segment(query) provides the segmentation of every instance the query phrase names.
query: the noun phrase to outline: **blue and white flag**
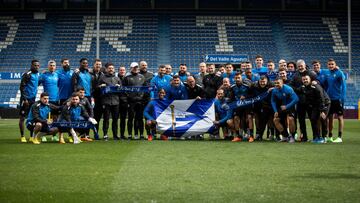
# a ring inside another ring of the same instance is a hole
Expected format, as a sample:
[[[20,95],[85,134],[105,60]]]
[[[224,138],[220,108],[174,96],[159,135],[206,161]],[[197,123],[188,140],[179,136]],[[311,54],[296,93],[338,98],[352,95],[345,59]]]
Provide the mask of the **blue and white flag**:
[[[206,133],[210,133],[214,130],[213,121],[215,121],[215,115],[214,100],[192,100],[157,100],[157,101],[154,107],[157,124],[157,131],[162,134],[169,136],[175,137],[179,137],[183,136],[186,137]]]

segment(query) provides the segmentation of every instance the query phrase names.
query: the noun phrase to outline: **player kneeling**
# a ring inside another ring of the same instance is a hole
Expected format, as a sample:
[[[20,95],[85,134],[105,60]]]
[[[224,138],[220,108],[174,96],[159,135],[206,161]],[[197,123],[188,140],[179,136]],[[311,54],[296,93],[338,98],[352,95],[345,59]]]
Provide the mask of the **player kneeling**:
[[[218,89],[217,92],[216,98],[214,104],[215,106],[216,120],[213,122],[216,128],[216,132],[214,132],[216,140],[217,139],[219,139],[219,131],[220,127],[222,127],[224,136],[224,138],[228,136],[228,132],[229,130],[234,131],[234,123],[232,117],[233,111],[229,107],[227,104],[226,100],[224,97],[224,90],[222,89]]]
[[[35,102],[31,107],[28,115],[27,122],[27,128],[31,131],[33,131],[35,135],[31,141],[35,144],[40,144],[39,138],[43,136],[48,134],[53,135],[57,133],[59,129],[55,127],[51,128],[49,126],[52,122],[52,120],[48,119],[47,118],[51,111],[56,111],[60,108],[50,103],[49,102],[49,94],[45,92],[43,92],[40,96],[40,101]]]
[[[73,93],[71,97],[71,101],[64,106],[61,115],[59,119],[60,122],[79,122],[83,121],[87,122],[88,121],[95,125],[96,124],[97,124],[96,120],[90,117],[85,108],[81,103],[80,105],[80,98],[78,93]],[[65,132],[69,132],[73,138],[74,144],[77,144],[81,142],[80,138],[77,135],[77,133],[83,133],[87,130],[85,129],[77,129],[75,132],[74,128],[61,127],[60,129],[59,127],[60,135],[60,143],[65,143],[63,137],[62,133]]]
[[[148,136],[148,141],[151,141],[156,138],[156,127],[157,123],[154,117],[155,112],[154,107],[156,100],[151,100],[147,105],[144,110],[144,116],[146,120],[146,124],[147,126],[150,130],[151,134],[149,135]],[[160,100],[164,100],[166,95],[166,94],[165,90],[161,88],[158,92],[158,99]],[[162,140],[167,140],[167,136],[163,135],[161,137]]]
[[[274,123],[277,130],[281,133],[283,137],[280,141],[284,142],[287,141],[290,143],[294,143],[295,141],[294,137],[295,133],[295,105],[299,99],[292,88],[290,86],[283,84],[283,80],[279,77],[274,81],[275,87],[272,91],[271,102],[272,107],[274,111]],[[290,131],[290,137],[287,130],[288,126]]]

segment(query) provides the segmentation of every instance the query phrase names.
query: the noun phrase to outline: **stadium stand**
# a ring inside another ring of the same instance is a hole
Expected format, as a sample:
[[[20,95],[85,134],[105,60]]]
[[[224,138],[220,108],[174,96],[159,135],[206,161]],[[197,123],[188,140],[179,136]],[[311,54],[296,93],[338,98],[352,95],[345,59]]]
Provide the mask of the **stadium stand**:
[[[234,15],[225,13],[211,14],[153,14],[149,15],[139,14],[125,14],[103,13],[101,23],[100,58],[105,62],[112,61],[117,67],[122,64],[128,66],[132,61],[147,60],[151,71],[155,71],[158,64],[169,63],[177,70],[179,63],[186,63],[191,72],[197,71],[197,67],[207,54],[247,54],[252,61],[257,54],[263,54],[265,61],[271,59],[276,61],[284,57],[288,61],[303,58],[310,66],[312,59],[318,59],[322,61],[324,68],[326,60],[331,57],[335,59],[340,67],[347,70],[347,20],[344,14],[312,14],[304,13],[300,14],[288,13],[281,14],[275,13],[247,13]],[[42,69],[46,68],[46,62],[50,59],[54,59],[59,63],[61,59],[65,57],[70,59],[72,67],[77,67],[79,59],[84,57],[89,58],[91,66],[96,54],[96,26],[94,13],[77,13],[53,14],[49,13],[46,20],[34,20],[32,13],[26,14],[1,14],[0,19],[0,72],[25,72],[33,58],[40,58]],[[347,105],[356,105],[359,97],[360,71],[360,18],[353,18],[353,66],[348,80]],[[16,94],[19,84],[0,80],[1,84],[0,92],[1,98],[0,103],[16,101]]]
[[[23,72],[26,65],[32,60],[37,49],[38,44],[43,30],[44,20],[38,20],[34,21],[32,18],[32,15],[17,15],[15,16],[0,16],[0,38],[1,42],[0,49],[0,72],[15,72],[19,71]]]
[[[101,54],[101,59],[106,62],[110,61],[118,65],[122,64],[127,65],[133,61],[146,60],[150,67],[157,65],[157,26],[158,28],[156,16],[136,15],[138,16],[118,16],[111,15],[107,16],[102,16],[101,27],[101,35],[106,37],[101,40],[100,46]],[[69,58],[73,67],[78,66],[79,59],[85,57],[92,61],[96,55],[96,20],[95,16],[78,15],[65,15],[57,16],[56,28],[54,37],[52,40],[52,46],[48,59],[54,59],[59,62],[63,57]]]

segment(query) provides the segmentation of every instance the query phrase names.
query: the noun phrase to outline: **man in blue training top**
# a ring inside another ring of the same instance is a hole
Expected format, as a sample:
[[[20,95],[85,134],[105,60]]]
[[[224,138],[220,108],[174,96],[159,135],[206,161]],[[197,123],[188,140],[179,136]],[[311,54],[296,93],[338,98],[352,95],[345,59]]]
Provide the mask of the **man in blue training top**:
[[[41,74],[39,80],[39,84],[43,84],[44,92],[47,92],[49,95],[49,103],[56,105],[59,105],[59,92],[58,83],[59,79],[58,74],[56,71],[56,63],[53,59],[48,62],[48,70]],[[53,112],[52,117],[55,120],[57,120],[57,116],[60,112]],[[55,135],[52,137],[53,141],[59,141],[58,136]],[[46,137],[44,136],[42,141],[44,142],[46,141]]]
[[[256,70],[254,73],[254,71],[251,67],[248,67],[244,69],[246,70],[242,73],[242,78],[244,81],[247,80],[251,81],[253,83],[257,82],[260,78],[260,76],[257,72],[256,74]],[[265,73],[264,75],[266,75]]]
[[[298,102],[299,98],[291,87],[283,84],[283,80],[279,77],[274,80],[275,88],[272,90],[271,103],[274,112],[274,123],[277,130],[281,133],[283,137],[282,137],[281,141],[284,142],[288,141],[290,143],[294,143],[295,141],[294,137],[295,133],[295,119],[294,121],[295,113],[295,104]],[[290,131],[290,137],[287,130],[288,126]]]
[[[255,59],[256,65],[257,66],[253,69],[253,73],[256,73],[260,75],[260,76],[263,75],[267,74],[268,71],[266,66],[265,68],[264,64],[263,66],[264,61],[262,56],[261,55],[257,55]]]
[[[161,88],[165,89],[169,89],[170,85],[170,81],[172,80],[172,76],[166,74],[166,66],[164,65],[160,65],[158,69],[158,74],[151,79],[150,84],[151,86],[155,86],[157,89],[161,89]],[[155,90],[150,93],[150,97],[153,99],[157,97],[156,90]]]
[[[30,70],[26,73],[23,74],[21,79],[20,88],[19,87],[21,94],[20,101],[19,126],[21,137],[21,142],[22,142],[26,143],[27,141],[24,135],[24,125],[25,117],[27,117],[29,112],[29,110],[32,105],[35,101],[39,80],[39,75],[38,71],[40,67],[40,64],[38,60],[32,60],[31,62],[31,66]],[[31,141],[33,134],[32,136],[32,131],[30,131],[30,141]]]
[[[59,105],[59,90],[58,86],[59,80],[58,74],[56,71],[56,63],[54,60],[50,60],[48,63],[48,70],[43,73],[40,77],[39,79],[39,83],[43,85],[44,89],[44,92],[47,92],[49,95],[49,103],[51,103],[55,105]]]
[[[151,134],[149,135],[148,136],[148,141],[151,141],[156,138],[156,127],[157,123],[155,117],[155,111],[154,107],[157,101],[155,100],[151,100],[147,105],[144,110],[144,116],[146,120],[146,124],[150,130]],[[161,100],[165,100],[166,91],[162,88],[160,88],[158,92],[158,99]],[[162,140],[168,140],[167,136],[163,135],[161,137]]]
[[[326,78],[329,73],[329,70],[323,69],[321,69],[321,64],[319,60],[314,60],[312,63],[312,69],[316,75],[316,79],[320,84],[324,89],[326,87],[324,87],[326,79]]]
[[[40,144],[39,138],[45,135],[49,134],[53,135],[59,131],[56,127],[51,128],[48,126],[52,123],[52,119],[48,119],[50,112],[59,110],[59,107],[49,103],[49,94],[45,92],[43,92],[40,96],[40,101],[35,102],[31,107],[27,119],[27,127],[30,131],[34,131],[35,136],[33,137],[32,142],[35,144]]]
[[[96,120],[94,118],[90,117],[85,108],[80,102],[80,98],[78,93],[73,93],[71,96],[70,101],[66,103],[63,107],[59,120],[61,122],[71,122],[88,121],[92,123],[93,125],[97,124]],[[64,145],[65,142],[62,135],[63,132],[68,132],[72,135],[73,139],[73,143],[76,144],[81,143],[81,141],[77,135],[74,129],[70,127],[61,127],[60,129],[59,127],[60,137],[60,143]],[[83,133],[85,129],[77,129],[78,133]]]
[[[248,107],[247,109],[244,108],[236,108],[234,112],[234,126],[236,133],[235,131],[234,138],[231,140],[234,142],[238,142],[242,141],[244,133],[244,132],[247,128],[247,115],[252,110],[248,111],[248,109],[252,107]],[[236,73],[235,76],[234,81],[235,79],[235,84],[231,86],[233,96],[232,101],[239,101],[244,99],[248,97],[249,92],[249,88],[250,88],[248,83],[243,83],[243,81],[240,73]]]
[[[181,81],[182,82],[186,82],[187,78],[187,77],[191,75],[190,72],[187,72],[187,68],[186,64],[180,64],[179,68],[179,72],[175,74],[178,75]]]
[[[61,61],[62,69],[58,69],[57,71],[59,79],[58,81],[59,95],[59,100],[61,105],[71,96],[73,88],[72,90],[72,88],[71,79],[74,71],[72,69],[71,71],[69,59],[65,58],[64,57]]]
[[[232,117],[233,112],[231,108],[230,110],[227,104],[227,102],[224,97],[224,90],[222,89],[218,89],[217,92],[216,98],[214,104],[215,106],[216,120],[214,121],[213,122],[216,128],[216,130],[214,133],[216,139],[219,139],[219,130],[222,126],[224,138],[228,137],[229,130],[234,132],[234,123]]]
[[[188,99],[188,95],[187,90],[184,84],[182,82],[181,84],[180,77],[177,75],[173,76],[173,79],[172,79],[170,88],[167,91],[167,97],[168,99],[177,100],[184,100]]]
[[[81,60],[80,58],[80,66],[79,70],[75,71],[72,77],[72,83],[73,91],[75,92],[78,87],[83,87],[85,90],[85,96],[89,99],[87,100],[92,101],[91,97],[92,89],[92,77],[90,73],[89,72],[88,65],[88,61],[86,58],[82,58]]]
[[[345,76],[343,72],[337,66],[335,60],[331,58],[327,61],[327,66],[330,72],[327,78],[326,77],[325,87],[327,87],[327,93],[331,99],[331,103],[329,112],[328,116],[329,120],[329,138],[325,141],[329,142],[342,143],[342,134],[344,125],[343,112],[344,101],[346,93],[346,85]],[[339,123],[338,132],[338,138],[334,139],[332,138],[333,122],[333,118],[334,114],[337,114]]]
[[[225,65],[225,72],[221,75],[223,79],[224,78],[229,78],[231,84],[234,84],[234,80],[235,74],[236,73],[233,69],[233,65],[229,63]]]

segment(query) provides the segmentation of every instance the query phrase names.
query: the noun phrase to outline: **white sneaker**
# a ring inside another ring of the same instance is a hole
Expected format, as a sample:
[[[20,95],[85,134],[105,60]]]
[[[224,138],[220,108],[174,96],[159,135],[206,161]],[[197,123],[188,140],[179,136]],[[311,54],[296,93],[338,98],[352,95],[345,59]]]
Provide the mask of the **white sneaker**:
[[[137,140],[139,139],[139,136],[138,135],[134,135],[134,139]]]
[[[342,143],[342,141],[343,143],[342,138],[339,137],[337,138],[334,140],[333,139],[333,143]]]
[[[73,139],[73,144],[77,144],[81,143],[81,140],[76,136],[74,136]]]

